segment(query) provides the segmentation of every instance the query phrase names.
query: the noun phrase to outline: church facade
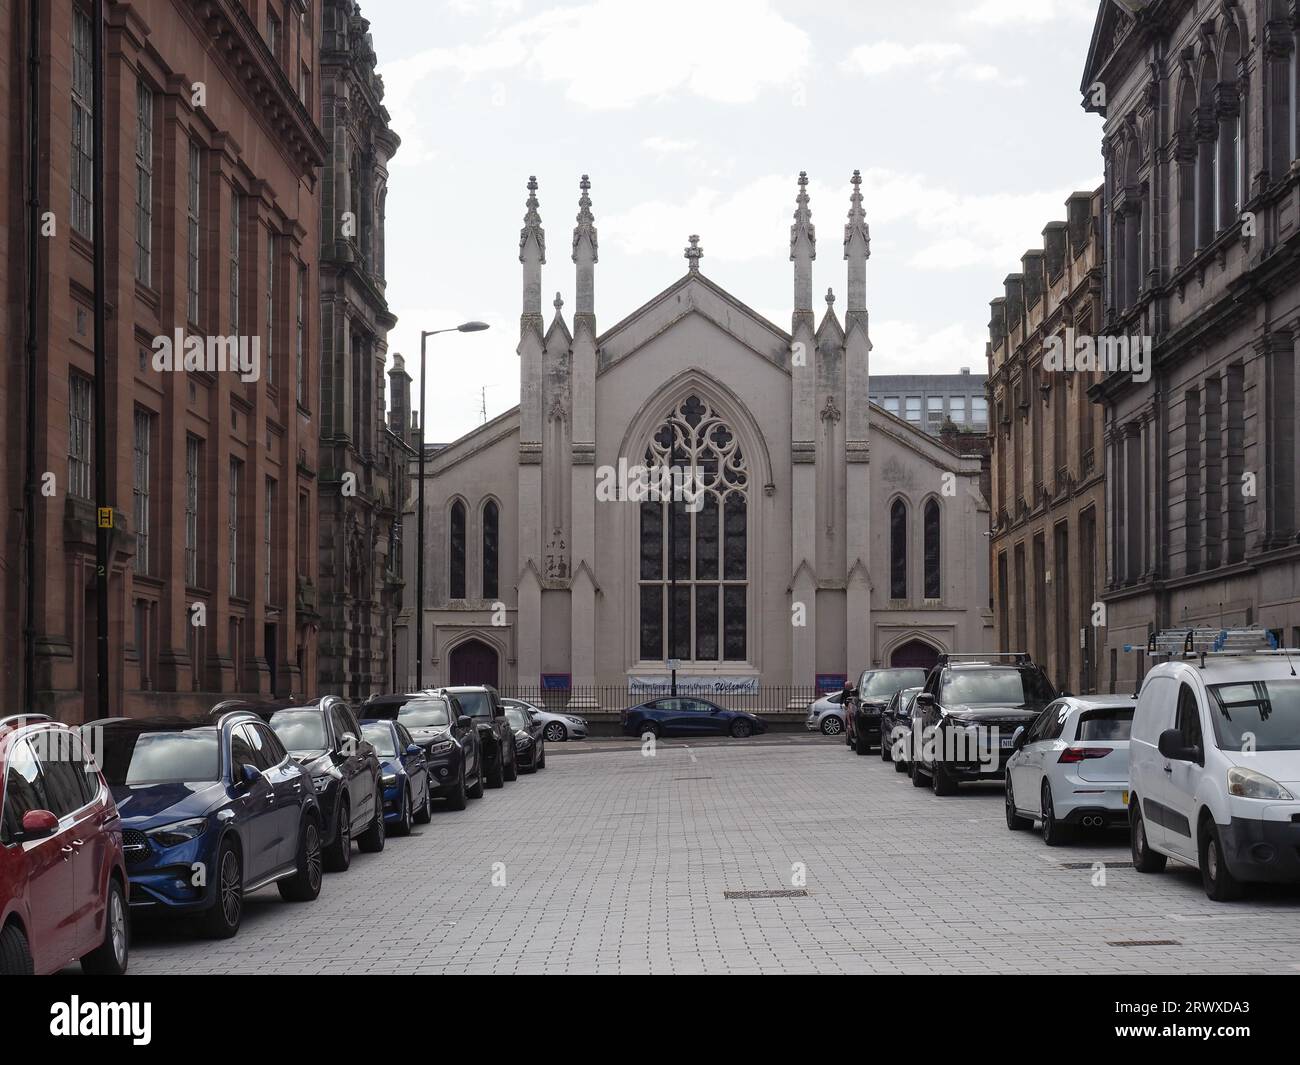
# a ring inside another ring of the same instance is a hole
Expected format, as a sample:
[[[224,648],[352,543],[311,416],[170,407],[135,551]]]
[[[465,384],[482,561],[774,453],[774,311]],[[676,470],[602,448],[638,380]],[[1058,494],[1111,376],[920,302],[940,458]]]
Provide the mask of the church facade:
[[[842,315],[831,291],[815,312],[812,275],[817,243],[804,174],[799,177],[790,243],[794,306],[790,331],[770,322],[705,276],[698,237],[690,237],[687,272],[616,325],[598,330],[594,301],[598,245],[588,178],[583,177],[571,247],[576,297],[571,316],[558,296],[544,318],[542,273],[547,251],[535,180],[531,178],[518,256],[522,265],[520,340],[521,404],[427,457],[424,676],[436,684],[491,683],[508,688],[572,689],[577,706],[589,685],[650,688],[667,679],[670,661],[691,691],[744,691],[764,687],[829,685],[871,666],[926,664],[942,651],[982,651],[991,647],[986,501],[979,488],[980,461],[869,402],[870,341],[865,293],[870,234],[856,171],[842,240],[848,278]],[[414,588],[414,551],[407,553],[407,587]],[[406,614],[408,646],[416,626]]]

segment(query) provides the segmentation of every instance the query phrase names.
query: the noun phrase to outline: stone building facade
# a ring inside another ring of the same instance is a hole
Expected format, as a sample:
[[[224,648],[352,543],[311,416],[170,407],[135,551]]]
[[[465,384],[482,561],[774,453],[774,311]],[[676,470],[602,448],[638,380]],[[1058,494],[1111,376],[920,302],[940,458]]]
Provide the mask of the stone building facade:
[[[1100,228],[1102,191],[1074,193],[1066,203],[1067,221],[1051,222],[1043,231],[1043,247],[1025,252],[1020,271],[1006,277],[1003,294],[992,301],[988,350],[993,483],[990,549],[996,648],[1029,651],[1060,689],[1081,693],[1110,691],[1111,678],[1092,610],[1102,589],[1104,566],[1104,466],[1101,460],[1102,412],[1087,393],[1096,376],[1059,365],[1051,354],[1074,344],[1074,337],[1095,335],[1100,327],[1103,254]]]
[[[406,491],[407,446],[403,422],[395,434],[385,416],[385,370],[388,357],[387,332],[397,323],[385,299],[385,207],[388,164],[400,142],[390,127],[368,23],[353,0],[324,0],[320,63],[322,129],[331,149],[322,179],[320,448],[319,533],[320,692],[361,699],[392,686],[393,631],[402,596],[400,557],[401,511]],[[406,377],[399,359],[393,380],[396,392]]]
[[[987,581],[987,503],[979,490],[980,462],[869,402],[869,339],[865,281],[870,238],[857,175],[853,175],[842,244],[847,270],[843,317],[829,291],[819,316],[814,313],[812,273],[817,244],[805,178],[799,177],[790,243],[794,303],[790,332],[768,321],[705,276],[698,237],[688,239],[686,272],[619,323],[599,332],[594,292],[597,243],[589,181],[582,179],[571,248],[575,298],[571,317],[557,292],[548,324],[542,313],[542,270],[547,251],[535,181],[531,181],[519,249],[523,275],[519,353],[522,404],[431,455],[427,475],[427,598],[425,676],[435,683],[480,682],[522,686],[635,688],[663,681],[670,658],[680,662],[679,681],[734,691],[754,686],[810,685],[873,665],[924,663],[942,651],[986,649],[991,639]],[[636,468],[699,470],[704,484],[695,500],[646,498],[632,487]]]
[[[7,223],[0,273],[13,352],[0,369],[0,398],[7,455],[25,459],[0,464],[0,493],[16,504],[6,508],[1,643],[6,674],[17,686],[32,661],[35,681],[21,703],[74,721],[109,713],[196,712],[211,704],[212,693],[285,694],[315,687],[314,618],[297,595],[300,583],[315,580],[316,371],[311,357],[318,318],[312,278],[319,258],[316,174],[326,151],[316,120],[314,43],[319,21],[301,0],[199,3],[174,0],[106,3],[106,203],[91,199],[91,7],[77,2],[39,5],[39,78],[34,97],[26,84],[30,5],[5,2],[0,25],[6,113],[0,162]],[[94,210],[105,210],[107,306],[107,468],[113,514],[109,582],[110,704],[96,706],[92,224]],[[168,370],[165,357],[178,332],[203,344],[204,362]],[[221,367],[228,342],[258,360],[249,378]],[[35,240],[38,314],[28,321],[26,257]],[[41,154],[36,188],[27,189],[26,148],[32,122]],[[27,447],[34,448],[35,491],[24,492]],[[29,192],[40,202],[34,234],[23,201]],[[25,403],[28,383],[35,387],[34,419]],[[24,561],[29,534],[35,565]]]
[[[1297,160],[1297,31],[1294,4],[1278,0],[1212,4],[1158,0],[1135,15],[1114,1],[1101,4],[1081,85],[1084,106],[1103,116],[1104,196],[1102,223],[1108,251],[1104,281],[1104,331],[1116,337],[1150,337],[1153,366],[1149,380],[1131,372],[1112,372],[1092,388],[1103,409],[1107,486],[1106,647],[1125,687],[1145,670],[1144,656],[1125,652],[1123,646],[1144,644],[1149,629],[1183,624],[1264,625],[1294,647],[1300,640],[1300,514],[1297,498],[1300,392],[1296,346],[1300,339],[1300,172]]]

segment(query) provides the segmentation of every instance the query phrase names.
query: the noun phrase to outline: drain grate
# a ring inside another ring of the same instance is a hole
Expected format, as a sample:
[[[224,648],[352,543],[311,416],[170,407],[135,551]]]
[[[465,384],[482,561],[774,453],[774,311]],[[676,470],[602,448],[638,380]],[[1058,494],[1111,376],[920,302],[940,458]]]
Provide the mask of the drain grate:
[[[1153,939],[1147,940],[1107,941],[1107,945],[1113,947],[1138,947],[1161,946],[1174,946],[1181,945],[1180,941],[1169,939]]]
[[[809,893],[804,889],[784,889],[780,890],[724,891],[724,898],[733,900],[742,899],[761,899],[806,897]]]
[[[1114,861],[1099,859],[1095,862],[1064,862],[1060,863],[1062,868],[1071,870],[1082,869],[1091,869],[1097,864],[1101,864],[1107,869],[1128,868],[1132,868],[1132,864],[1131,860],[1125,861]]]

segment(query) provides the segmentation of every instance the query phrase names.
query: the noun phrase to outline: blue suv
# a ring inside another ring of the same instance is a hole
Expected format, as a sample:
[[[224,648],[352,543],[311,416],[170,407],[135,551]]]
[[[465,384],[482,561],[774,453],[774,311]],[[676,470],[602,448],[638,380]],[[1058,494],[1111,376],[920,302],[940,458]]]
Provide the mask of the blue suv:
[[[309,773],[292,759],[269,726],[250,713],[236,711],[208,724],[179,719],[105,719],[83,725],[83,733],[95,753],[121,814],[132,908],[158,912],[195,914],[209,937],[229,938],[239,931],[245,894],[275,883],[286,901],[313,901],[320,893],[323,866],[320,812]]]

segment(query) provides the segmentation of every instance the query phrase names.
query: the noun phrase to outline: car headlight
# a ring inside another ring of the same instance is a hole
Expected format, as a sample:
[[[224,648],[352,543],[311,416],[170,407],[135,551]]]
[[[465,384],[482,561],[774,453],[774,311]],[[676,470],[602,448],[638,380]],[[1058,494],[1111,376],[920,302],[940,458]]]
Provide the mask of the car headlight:
[[[524,735],[516,735],[516,746],[519,748],[525,748],[531,745],[532,741],[531,737]]]
[[[1233,767],[1227,773],[1228,790],[1231,795],[1255,799],[1278,800],[1290,800],[1295,797],[1283,786],[1271,778],[1252,769]]]
[[[397,778],[396,774],[387,774],[382,776],[382,783],[384,787],[394,786],[397,782]]]
[[[325,773],[318,775],[313,775],[312,780],[313,787],[316,794],[320,794],[327,790],[331,781],[331,777]]]
[[[572,723],[579,725],[584,725],[585,721],[580,718],[570,716],[566,716],[566,720]]]
[[[429,748],[429,754],[435,754],[444,753],[451,750],[455,745],[455,741],[448,739],[433,743]]]
[[[197,838],[205,831],[207,822],[205,818],[195,818],[162,826],[148,831],[146,835],[164,848],[174,847]]]

